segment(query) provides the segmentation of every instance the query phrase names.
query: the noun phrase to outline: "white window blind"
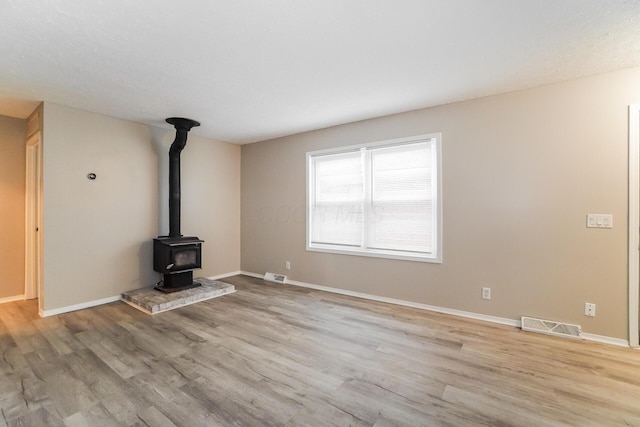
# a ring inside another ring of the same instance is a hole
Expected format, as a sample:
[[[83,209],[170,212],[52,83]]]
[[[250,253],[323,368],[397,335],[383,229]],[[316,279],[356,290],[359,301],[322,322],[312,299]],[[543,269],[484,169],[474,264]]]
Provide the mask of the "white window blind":
[[[439,135],[428,135],[395,141],[388,141],[338,150],[308,153],[308,204],[309,214],[307,236],[307,249],[313,250],[426,261],[440,261],[439,192]]]
[[[359,152],[353,152],[313,157],[313,163],[315,187],[312,221],[313,236],[312,241],[316,243],[343,246],[360,246],[363,238],[363,224],[364,208],[362,203],[364,192],[363,175],[361,171],[361,157]]]

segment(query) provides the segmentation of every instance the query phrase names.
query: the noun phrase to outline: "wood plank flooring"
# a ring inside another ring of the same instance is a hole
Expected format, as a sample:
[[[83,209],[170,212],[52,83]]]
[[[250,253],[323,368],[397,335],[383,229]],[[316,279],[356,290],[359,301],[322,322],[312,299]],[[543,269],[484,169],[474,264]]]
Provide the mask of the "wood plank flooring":
[[[640,425],[640,351],[523,332],[514,328],[273,283],[242,276],[224,279],[236,286],[236,293],[150,317],[121,302],[42,319],[38,317],[35,301],[0,304],[0,426],[378,426],[563,426]]]

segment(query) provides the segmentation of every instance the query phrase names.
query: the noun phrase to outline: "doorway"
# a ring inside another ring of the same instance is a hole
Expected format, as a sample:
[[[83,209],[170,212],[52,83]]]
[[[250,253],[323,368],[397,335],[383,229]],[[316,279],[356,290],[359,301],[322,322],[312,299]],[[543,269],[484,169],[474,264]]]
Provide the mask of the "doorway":
[[[640,104],[629,105],[629,198],[629,246],[628,250],[629,316],[629,346],[636,348],[640,347],[640,327],[639,323],[640,317]]]
[[[39,298],[41,292],[42,276],[42,174],[42,153],[41,134],[38,130],[26,142],[26,171],[25,194],[26,203],[25,208],[26,217],[25,242],[25,299],[34,299]]]

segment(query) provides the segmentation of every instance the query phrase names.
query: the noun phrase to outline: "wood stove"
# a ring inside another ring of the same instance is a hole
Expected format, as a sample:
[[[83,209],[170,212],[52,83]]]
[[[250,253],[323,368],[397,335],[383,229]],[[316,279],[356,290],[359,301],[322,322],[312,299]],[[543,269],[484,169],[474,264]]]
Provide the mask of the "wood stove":
[[[193,281],[193,270],[201,268],[201,246],[204,241],[196,237],[184,237],[180,232],[180,199],[181,195],[180,182],[180,154],[186,145],[187,135],[191,128],[201,124],[196,121],[184,118],[169,118],[165,120],[176,128],[176,137],[169,150],[169,220],[170,230],[168,236],[160,236],[154,240],[153,253],[154,270],[163,274],[163,282],[154,289],[167,293],[179,291],[200,286],[201,284]]]
[[[173,292],[199,286],[201,285],[197,282],[193,283],[193,270],[201,268],[201,244],[203,241],[196,237],[188,237],[172,238],[167,236],[154,239],[154,270],[164,274],[162,286],[155,287],[162,292]]]

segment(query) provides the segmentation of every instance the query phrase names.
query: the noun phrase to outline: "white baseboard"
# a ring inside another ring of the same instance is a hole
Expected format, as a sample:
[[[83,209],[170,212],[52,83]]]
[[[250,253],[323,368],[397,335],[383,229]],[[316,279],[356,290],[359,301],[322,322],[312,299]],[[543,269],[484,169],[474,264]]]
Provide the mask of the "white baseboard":
[[[121,295],[86,302],[68,306],[58,308],[49,310],[40,310],[40,317],[47,317],[88,308],[109,303],[121,300]]]
[[[258,274],[245,271],[241,271],[240,274],[251,277],[262,279],[264,279],[264,274]]]
[[[482,314],[447,308],[391,298],[384,297],[363,293],[307,283],[288,279],[287,284],[355,297],[381,302],[414,308],[478,320],[520,328],[521,326],[521,321],[517,320]],[[586,340],[613,345],[625,347],[629,347],[629,341],[622,339],[586,333],[582,333],[582,338]],[[241,274],[252,277],[263,279],[264,275],[250,272],[242,271]]]
[[[18,301],[26,299],[25,298],[25,294],[21,294],[23,295],[20,295],[9,297],[0,298],[0,304],[1,304]]]
[[[121,300],[121,296],[119,295],[98,300],[90,301],[82,303],[49,310],[40,310],[38,314],[42,317],[47,317],[83,309],[88,308]],[[236,272],[225,273],[207,278],[214,280],[229,277],[236,275],[242,274],[241,270]],[[19,298],[20,299],[24,299],[24,295]],[[1,299],[0,303],[4,301]]]
[[[585,339],[585,340],[602,343],[612,345],[624,347],[630,347],[630,344],[628,340],[599,335],[595,334],[585,333],[581,333],[581,337]]]
[[[239,271],[234,271],[236,272],[226,273],[222,274],[208,277],[206,278],[213,280],[217,280],[237,275],[243,274],[243,272]]]

